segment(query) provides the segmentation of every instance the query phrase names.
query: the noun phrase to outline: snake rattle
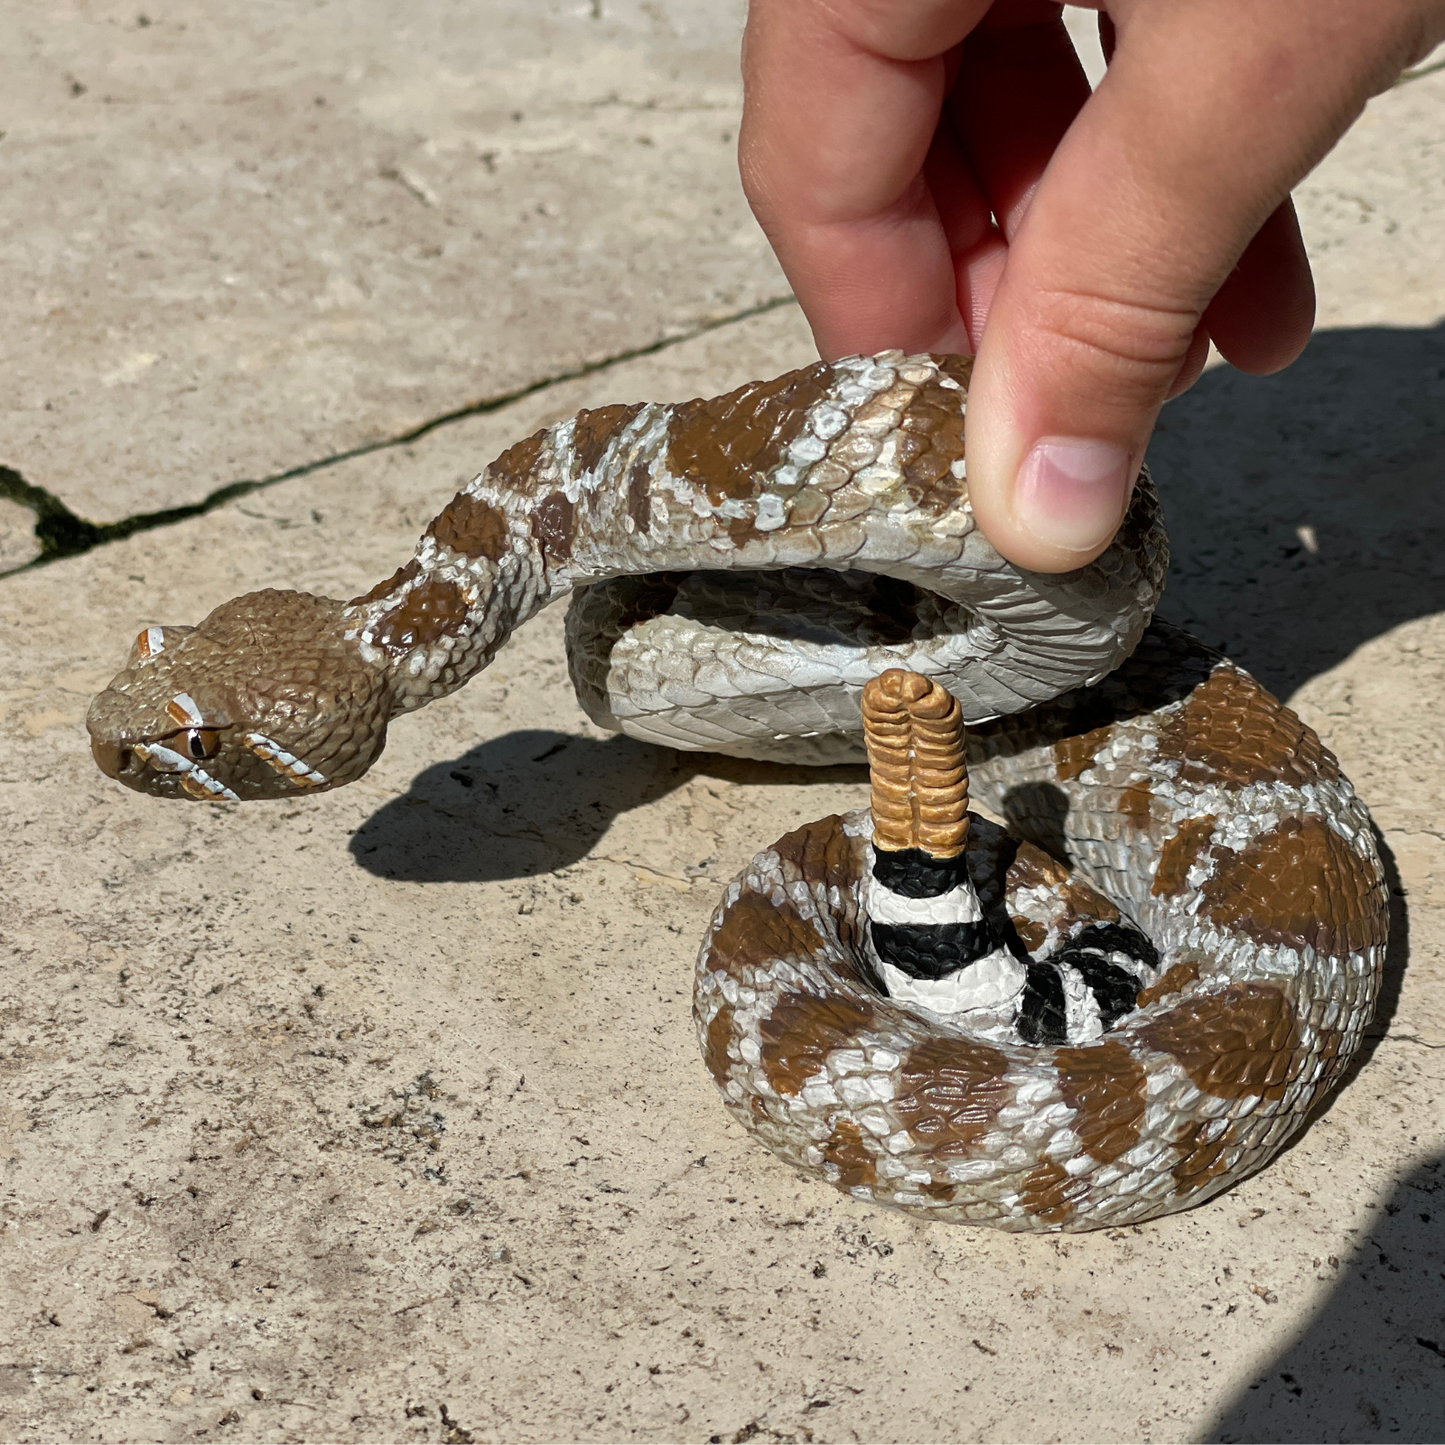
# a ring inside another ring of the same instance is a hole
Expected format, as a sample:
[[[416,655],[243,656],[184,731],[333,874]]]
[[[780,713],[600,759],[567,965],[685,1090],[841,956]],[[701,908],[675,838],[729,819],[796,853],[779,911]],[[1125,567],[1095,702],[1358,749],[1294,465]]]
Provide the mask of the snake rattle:
[[[1367,812],[1314,732],[1242,670],[1153,614],[1168,551],[1155,490],[1143,471],[1116,542],[1092,564],[1060,577],[1022,572],[1002,559],[975,528],[962,445],[968,362],[891,352],[808,367],[709,401],[603,406],[544,430],[508,449],[429,523],[411,562],[351,602],[269,590],[232,599],[194,627],[148,626],[87,717],[95,759],[108,776],[155,796],[221,801],[287,797],[353,782],[380,756],[390,720],[461,687],[542,606],[569,592],[567,655],[580,705],[599,725],[672,747],[799,763],[869,759],[871,808],[805,826],[761,853],[727,889],[699,957],[693,1008],[705,1059],[733,1116],[779,1156],[855,1196],[932,1218],[1022,1230],[1090,1229],[1138,1221],[1197,1204],[1263,1166],[1301,1125],[1356,1050],[1375,999],[1387,933],[1386,890]],[[1012,831],[968,812],[969,784]]]

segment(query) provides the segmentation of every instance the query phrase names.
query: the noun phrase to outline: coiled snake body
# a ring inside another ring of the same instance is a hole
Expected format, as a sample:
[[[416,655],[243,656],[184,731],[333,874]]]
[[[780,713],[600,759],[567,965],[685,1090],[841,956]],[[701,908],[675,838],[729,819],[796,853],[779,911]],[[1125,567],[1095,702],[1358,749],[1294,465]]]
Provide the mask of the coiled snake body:
[[[873,839],[875,809],[805,826],[760,855],[727,890],[699,958],[694,1010],[707,1064],[734,1114],[778,1155],[856,1195],[932,1217],[1019,1229],[1092,1228],[1144,1219],[1202,1201],[1262,1165],[1303,1121],[1355,1050],[1373,1003],[1386,935],[1386,893],[1366,811],[1315,734],[1241,670],[1150,614],[1162,585],[1167,550],[1154,489],[1143,473],[1119,539],[1092,565],[1060,577],[1025,574],[1002,560],[973,525],[962,451],[967,362],[890,353],[807,368],[714,400],[586,411],[509,449],[432,520],[409,564],[349,604],[297,593],[259,592],[225,603],[195,628],[148,627],[88,718],[96,761],[126,785],[159,795],[228,801],[326,789],[358,778],[382,751],[388,721],[462,685],[543,605],[569,591],[568,654],[580,703],[598,723],[671,746],[804,763],[861,757],[863,688],[885,672],[960,704],[973,787],[1012,829],[965,818],[954,786],[951,895],[972,909],[938,931],[978,941],[999,977],[1015,974],[1032,988],[970,1015],[893,971],[874,945],[883,916],[935,919],[934,904],[883,900],[877,860],[899,846],[928,873],[928,800],[911,781],[897,794],[918,843]]]

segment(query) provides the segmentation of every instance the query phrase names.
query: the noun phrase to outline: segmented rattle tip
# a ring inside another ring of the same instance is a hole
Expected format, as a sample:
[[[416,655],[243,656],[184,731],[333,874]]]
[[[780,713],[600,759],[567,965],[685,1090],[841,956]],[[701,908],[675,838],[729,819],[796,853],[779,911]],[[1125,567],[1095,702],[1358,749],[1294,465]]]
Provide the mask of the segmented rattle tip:
[[[867,683],[862,696],[862,713],[870,776],[874,850],[918,849],[938,858],[956,857],[966,846],[968,834],[968,788],[961,709],[958,701],[937,682],[903,669],[890,669]]]

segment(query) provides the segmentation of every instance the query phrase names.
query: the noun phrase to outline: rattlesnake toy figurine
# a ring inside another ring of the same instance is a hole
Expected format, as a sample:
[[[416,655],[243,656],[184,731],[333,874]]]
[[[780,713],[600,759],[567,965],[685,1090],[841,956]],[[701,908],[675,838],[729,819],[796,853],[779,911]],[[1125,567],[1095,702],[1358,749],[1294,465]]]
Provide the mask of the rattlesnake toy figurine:
[[[599,725],[673,747],[802,764],[870,759],[871,808],[807,825],[758,855],[725,892],[697,962],[694,1014],[706,1062],[733,1116],[780,1157],[857,1197],[931,1218],[1025,1230],[1089,1229],[1146,1220],[1206,1200],[1265,1164],[1303,1123],[1357,1048],[1375,998],[1387,931],[1386,891],[1367,812],[1316,735],[1245,672],[1153,614],[1168,552],[1155,489],[1142,471],[1119,537],[1095,563],[1061,576],[1024,573],[1002,559],[975,527],[962,452],[968,362],[892,352],[805,368],[715,399],[587,410],[510,448],[433,519],[408,564],[351,602],[270,590],[235,598],[194,627],[149,626],[88,716],[95,758],[109,776],[156,796],[230,802],[319,791],[354,781],[378,758],[391,720],[455,690],[487,665],[514,629],[565,593],[571,674],[582,707]],[[967,811],[971,784],[1009,830]]]

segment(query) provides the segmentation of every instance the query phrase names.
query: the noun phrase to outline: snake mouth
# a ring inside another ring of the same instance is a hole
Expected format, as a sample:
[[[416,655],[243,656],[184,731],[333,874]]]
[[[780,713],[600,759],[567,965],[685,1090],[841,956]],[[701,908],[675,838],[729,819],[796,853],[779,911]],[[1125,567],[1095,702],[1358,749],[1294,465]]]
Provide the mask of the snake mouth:
[[[165,796],[183,795],[201,801],[240,801],[239,797],[207,764],[221,752],[224,739],[222,730],[189,728],[160,738],[123,741],[91,736],[92,755],[103,773],[133,790]]]
[[[279,740],[251,728],[229,726],[203,729],[190,728],[154,737],[124,738],[92,734],[91,749],[100,771],[131,789],[156,796],[211,802],[239,802],[247,798],[280,798],[332,787],[336,781],[284,746]]]

